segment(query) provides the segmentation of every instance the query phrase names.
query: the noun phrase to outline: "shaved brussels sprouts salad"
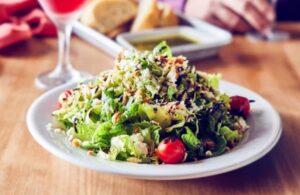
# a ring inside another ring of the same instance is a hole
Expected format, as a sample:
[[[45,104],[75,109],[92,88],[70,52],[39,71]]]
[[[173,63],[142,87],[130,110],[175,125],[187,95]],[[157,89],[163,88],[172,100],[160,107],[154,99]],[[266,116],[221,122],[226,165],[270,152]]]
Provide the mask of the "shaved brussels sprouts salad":
[[[140,163],[159,164],[163,163],[170,164],[195,161],[219,155],[231,149],[239,143],[248,127],[246,121],[250,108],[249,100],[241,96],[235,96],[231,97],[219,91],[220,74],[212,74],[196,71],[194,66],[190,65],[184,56],[172,56],[171,50],[166,43],[162,42],[151,51],[142,52],[132,51],[125,51],[116,58],[114,69],[101,73],[98,78],[87,83],[78,84],[76,88],[68,90],[61,94],[58,101],[59,108],[52,113],[54,120],[51,128],[58,128],[66,134],[73,145],[87,150],[89,154],[104,159]]]

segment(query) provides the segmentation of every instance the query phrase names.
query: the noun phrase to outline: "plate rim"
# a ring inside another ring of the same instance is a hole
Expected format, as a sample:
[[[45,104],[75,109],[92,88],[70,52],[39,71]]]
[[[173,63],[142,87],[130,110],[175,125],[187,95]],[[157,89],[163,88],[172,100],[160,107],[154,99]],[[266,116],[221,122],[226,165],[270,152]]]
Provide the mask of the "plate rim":
[[[35,140],[40,145],[49,152],[58,157],[68,162],[85,168],[94,170],[98,172],[107,173],[116,175],[120,175],[124,176],[138,179],[161,180],[173,180],[190,179],[206,177],[220,174],[232,171],[241,168],[254,162],[261,158],[271,151],[278,142],[281,136],[282,132],[282,122],[279,114],[272,104],[260,95],[253,91],[237,84],[223,80],[220,82],[225,85],[233,85],[249,92],[259,97],[265,101],[274,114],[275,119],[273,120],[277,121],[276,130],[276,134],[275,134],[271,144],[270,144],[262,150],[252,157],[226,167],[220,168],[214,170],[210,170],[205,172],[195,172],[195,174],[181,174],[167,175],[169,174],[158,176],[160,175],[146,175],[127,172],[128,173],[121,173],[116,170],[108,169],[100,169],[94,166],[90,166],[83,162],[79,159],[71,155],[66,155],[66,152],[61,149],[58,149],[51,145],[49,141],[43,137],[41,133],[38,132],[42,130],[40,130],[35,127],[34,123],[33,112],[36,108],[39,102],[51,94],[57,91],[61,91],[66,88],[76,85],[76,82],[71,83],[67,83],[63,85],[54,88],[44,93],[34,100],[27,111],[26,120],[27,128],[32,136]],[[108,163],[121,163],[112,161]],[[179,167],[180,165],[174,165]],[[161,166],[166,166],[164,165],[158,165]]]

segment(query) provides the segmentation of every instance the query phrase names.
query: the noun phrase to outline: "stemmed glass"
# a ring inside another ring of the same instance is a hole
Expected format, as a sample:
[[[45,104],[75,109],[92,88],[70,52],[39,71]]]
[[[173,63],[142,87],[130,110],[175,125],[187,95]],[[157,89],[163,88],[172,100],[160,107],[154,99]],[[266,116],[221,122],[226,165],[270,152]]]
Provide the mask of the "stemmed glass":
[[[252,40],[263,40],[272,42],[273,41],[284,41],[289,39],[290,37],[288,32],[286,32],[278,31],[274,29],[275,25],[275,19],[266,33],[253,32],[247,33],[247,37]],[[269,2],[274,8],[275,10],[276,6],[277,0],[269,0]]]
[[[70,46],[70,39],[72,28],[72,23],[77,20],[83,7],[89,0],[38,0],[45,12],[52,21],[56,25],[58,33],[58,62],[55,69],[51,71],[42,74],[37,77],[35,81],[36,85],[40,88],[49,89],[64,83],[75,81],[77,81],[88,76],[86,73],[83,73],[73,68],[72,64],[70,62],[69,52]]]

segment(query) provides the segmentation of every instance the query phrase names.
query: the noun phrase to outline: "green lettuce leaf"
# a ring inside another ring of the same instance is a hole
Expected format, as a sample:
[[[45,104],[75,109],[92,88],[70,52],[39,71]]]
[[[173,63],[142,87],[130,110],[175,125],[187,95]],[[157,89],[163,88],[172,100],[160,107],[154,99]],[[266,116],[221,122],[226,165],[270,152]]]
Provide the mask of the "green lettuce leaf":
[[[94,132],[96,131],[97,125],[96,123],[91,123],[93,122],[88,123],[81,121],[79,121],[75,124],[74,125],[75,133],[73,134],[74,138],[77,138],[81,140],[82,141],[86,141],[92,139]]]
[[[103,122],[105,123],[101,123],[97,128],[92,137],[92,143],[98,143],[103,150],[109,148],[110,144],[110,142],[111,136],[110,131],[112,127],[112,123],[110,122]]]
[[[160,142],[160,132],[162,129],[159,125],[152,123],[151,123],[147,121],[143,121],[139,123],[135,123],[134,126],[139,128],[145,140],[145,142],[150,144],[155,143],[153,144],[158,145]]]
[[[221,75],[219,74],[207,74],[208,85],[211,86],[214,90],[218,91],[219,89],[219,82],[221,78]]]
[[[171,117],[167,110],[160,106],[154,106],[146,103],[141,105],[140,106],[139,111],[145,113],[149,121],[153,120],[154,121],[158,123],[159,123],[162,128],[165,128],[171,125]]]
[[[191,128],[186,127],[186,134],[183,134],[181,137],[184,143],[188,148],[190,150],[195,150],[199,147],[200,141],[190,129]]]
[[[215,148],[212,150],[213,156],[217,156],[223,153],[224,152],[227,145],[227,142],[225,138],[223,138],[225,137],[217,134],[215,134],[214,137],[215,139],[214,140],[216,144]]]
[[[172,56],[172,52],[170,48],[167,44],[166,41],[163,41],[157,45],[153,50],[153,53],[156,54],[160,54],[167,55],[170,59]]]
[[[125,121],[137,119],[139,116],[139,107],[140,103],[139,102],[136,102],[132,103],[133,104],[127,106],[126,110],[121,116],[118,122],[120,125],[120,123],[124,123]]]
[[[174,96],[174,93],[175,95],[178,91],[176,87],[177,86],[169,86],[168,89],[167,93],[168,99],[168,100],[172,100]]]
[[[219,130],[219,133],[224,136],[227,141],[233,140],[235,139],[239,139],[239,135],[237,130],[232,131],[229,127],[225,126],[223,128],[222,126]]]

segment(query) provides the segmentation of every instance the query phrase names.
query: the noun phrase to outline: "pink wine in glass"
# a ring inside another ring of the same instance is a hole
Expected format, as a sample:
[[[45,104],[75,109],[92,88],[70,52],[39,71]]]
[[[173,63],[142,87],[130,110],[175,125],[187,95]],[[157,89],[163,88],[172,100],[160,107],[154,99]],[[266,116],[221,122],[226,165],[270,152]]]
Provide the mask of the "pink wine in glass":
[[[67,14],[78,10],[83,6],[84,6],[87,1],[88,0],[45,0],[44,3],[48,5],[48,9],[55,13],[60,14]]]
[[[69,52],[70,44],[70,37],[72,29],[72,25],[78,18],[82,9],[89,0],[38,0],[41,5],[46,13],[56,26],[58,31],[58,62],[55,69],[51,71],[42,74],[37,77],[35,81],[37,86],[44,89],[49,89],[54,87],[68,82],[72,82],[81,80],[88,77],[88,75],[77,70],[73,68],[72,64],[70,62]]]

